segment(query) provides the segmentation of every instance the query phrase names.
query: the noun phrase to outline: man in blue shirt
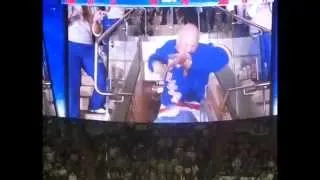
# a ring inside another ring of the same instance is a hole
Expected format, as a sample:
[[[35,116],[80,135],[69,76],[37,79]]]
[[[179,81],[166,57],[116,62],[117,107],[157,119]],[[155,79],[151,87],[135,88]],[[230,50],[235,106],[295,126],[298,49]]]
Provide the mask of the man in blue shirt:
[[[178,33],[177,39],[168,41],[152,55],[150,57],[148,63],[150,70],[163,76],[165,81],[164,84],[164,88],[161,97],[161,105],[158,117],[154,122],[165,122],[169,123],[184,122],[200,122],[200,102],[204,99],[205,87],[208,82],[209,73],[219,72],[218,71],[228,64],[228,55],[223,49],[210,45],[199,43],[199,36],[200,34],[198,28],[192,24],[185,24]]]

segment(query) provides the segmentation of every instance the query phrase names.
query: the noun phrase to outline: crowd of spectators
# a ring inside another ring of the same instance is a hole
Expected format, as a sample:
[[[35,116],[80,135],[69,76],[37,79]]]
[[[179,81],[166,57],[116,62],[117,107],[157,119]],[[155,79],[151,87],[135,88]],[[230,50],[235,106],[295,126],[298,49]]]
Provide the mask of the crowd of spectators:
[[[228,137],[225,144],[221,144],[222,150],[217,154],[215,146],[220,146],[217,142],[217,138],[223,138],[216,135],[212,126],[192,127],[173,126],[169,127],[138,129],[133,127],[120,129],[111,133],[105,133],[94,136],[87,135],[84,130],[78,130],[77,125],[60,127],[55,120],[50,123],[47,123],[44,133],[43,160],[43,169],[44,179],[50,180],[53,179],[101,180],[105,179],[116,180],[194,180],[231,179],[246,178],[267,179],[276,179],[277,171],[277,166],[276,155],[273,150],[271,136],[267,135],[254,135],[247,133],[235,133]],[[223,157],[217,163],[217,157]]]

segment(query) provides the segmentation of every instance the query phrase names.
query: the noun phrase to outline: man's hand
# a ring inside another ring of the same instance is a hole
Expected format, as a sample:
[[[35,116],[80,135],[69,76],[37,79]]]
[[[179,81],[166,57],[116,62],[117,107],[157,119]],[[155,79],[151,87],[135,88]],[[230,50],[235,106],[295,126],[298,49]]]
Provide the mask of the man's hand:
[[[105,15],[106,17],[107,13],[106,11],[99,10],[97,11],[96,11],[93,18],[93,22],[95,23],[99,23],[99,25],[102,21]]]
[[[98,37],[102,34],[102,30],[103,30],[101,23],[103,19],[106,14],[106,12],[104,11],[99,10],[97,11],[96,11],[93,17],[93,20],[92,31],[95,36]]]
[[[192,59],[190,54],[188,53],[184,54],[181,54],[179,57],[179,63],[185,70],[189,70],[191,67],[192,63]]]
[[[187,76],[190,68],[191,68],[192,64],[192,59],[190,54],[188,53],[182,53],[184,54],[179,54],[177,57],[177,63],[183,67],[184,71],[184,76]]]
[[[168,63],[168,67],[169,69],[175,66],[181,66],[185,69],[190,69],[192,64],[191,57],[192,56],[188,53],[179,53],[181,54],[176,54],[174,57],[174,59],[169,59]]]
[[[162,79],[163,77],[163,80],[166,73],[167,69],[166,65],[161,63],[162,62],[156,61],[155,61],[152,66],[153,66],[153,71],[161,76]]]
[[[168,70],[170,70],[175,67],[178,63],[179,62],[175,59],[169,59],[168,61],[168,65],[167,66]]]

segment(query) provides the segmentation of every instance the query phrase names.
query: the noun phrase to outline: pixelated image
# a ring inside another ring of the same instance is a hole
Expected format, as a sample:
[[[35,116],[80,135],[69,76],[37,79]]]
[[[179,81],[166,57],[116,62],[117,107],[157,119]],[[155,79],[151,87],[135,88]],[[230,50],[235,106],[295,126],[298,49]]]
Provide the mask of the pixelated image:
[[[208,122],[253,118],[271,115],[271,55],[272,1],[248,1],[247,3],[229,4],[222,4],[214,6],[182,7],[126,7],[114,5],[108,6],[69,4],[62,5],[67,8],[65,26],[67,30],[65,49],[66,53],[65,68],[66,75],[60,79],[65,78],[65,116],[74,119],[143,123],[185,123]],[[49,116],[61,116],[59,102],[56,95],[58,91],[51,87],[56,85],[52,76],[48,76],[46,72],[53,72],[52,68],[59,68],[51,66],[51,70],[44,63],[43,114]],[[45,46],[43,54],[52,50]]]

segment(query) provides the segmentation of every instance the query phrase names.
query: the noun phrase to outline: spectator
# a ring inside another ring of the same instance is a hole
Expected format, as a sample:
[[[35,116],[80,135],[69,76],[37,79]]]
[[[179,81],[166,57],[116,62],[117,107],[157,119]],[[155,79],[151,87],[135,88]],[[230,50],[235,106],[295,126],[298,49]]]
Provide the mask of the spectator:
[[[100,29],[97,24],[102,20],[104,13],[103,11],[98,11],[92,14],[91,10],[86,6],[73,6],[69,8],[68,21],[68,50],[69,54],[68,61],[68,73],[69,106],[69,118],[80,118],[80,94],[81,72],[81,68],[83,68],[91,78],[94,78],[94,48],[92,35],[97,33]],[[106,98],[98,93],[99,92],[94,91],[90,101],[89,108],[92,112],[101,113],[105,113]],[[106,82],[106,70],[103,62],[101,60],[98,64],[98,70],[99,72],[97,81],[99,89],[106,90],[107,85]],[[91,31],[91,27],[93,27],[93,31]]]
[[[161,97],[161,103],[160,112],[155,122],[165,122],[169,123],[182,122],[195,122],[200,121],[200,101],[202,101],[204,97],[205,87],[208,81],[208,77],[211,72],[217,72],[223,68],[229,61],[227,54],[224,50],[205,44],[199,43],[199,31],[195,25],[187,24],[179,31],[177,40],[171,40],[166,42],[164,46],[158,49],[149,59],[149,67],[152,72],[159,73],[163,78],[165,75],[165,87]]]

